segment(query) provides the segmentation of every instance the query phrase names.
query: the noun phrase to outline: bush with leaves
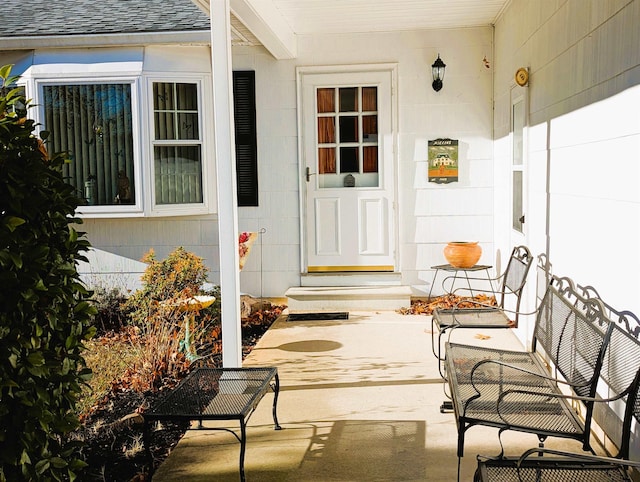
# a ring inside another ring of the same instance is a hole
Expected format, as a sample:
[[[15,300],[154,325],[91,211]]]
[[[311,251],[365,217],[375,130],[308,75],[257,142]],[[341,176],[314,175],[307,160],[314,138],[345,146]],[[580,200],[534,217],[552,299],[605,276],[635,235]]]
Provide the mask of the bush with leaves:
[[[206,281],[208,271],[201,258],[187,251],[182,247],[178,247],[163,260],[157,261],[154,250],[150,250],[141,260],[148,264],[141,279],[143,286],[129,297],[125,308],[131,310],[132,321],[137,325],[144,325],[149,318],[150,311],[157,308],[158,303],[168,303],[174,300],[185,298],[198,294]]]
[[[202,285],[206,282],[208,270],[204,264],[203,259],[179,247],[169,254],[166,259],[158,261],[152,249],[142,260],[148,264],[142,277],[143,286],[129,297],[123,308],[129,311],[132,323],[138,332],[134,345],[138,355],[126,378],[126,383],[132,388],[139,391],[154,390],[180,378],[189,368],[191,361],[203,354],[210,355],[219,333],[219,295],[216,299],[216,304],[188,315],[181,308],[184,301],[194,296],[203,294]]]
[[[62,168],[65,158],[60,155],[48,156],[41,140],[33,134],[36,124],[25,115],[29,106],[20,89],[14,87],[19,78],[11,75],[11,66],[0,67],[0,284],[2,291],[0,298],[0,480],[20,481],[74,480],[84,464],[79,457],[77,444],[67,441],[66,435],[79,425],[74,406],[83,383],[91,375],[82,358],[83,344],[95,331],[90,322],[95,310],[88,301],[90,294],[82,284],[76,269],[76,261],[85,259],[81,253],[89,249],[89,242],[73,226],[82,222],[73,216],[80,201],[63,177]]]

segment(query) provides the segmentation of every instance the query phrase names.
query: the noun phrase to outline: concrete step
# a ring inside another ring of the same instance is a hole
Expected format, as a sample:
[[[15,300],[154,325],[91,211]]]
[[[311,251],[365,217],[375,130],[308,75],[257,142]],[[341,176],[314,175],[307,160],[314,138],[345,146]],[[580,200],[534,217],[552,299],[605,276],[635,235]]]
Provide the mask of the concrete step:
[[[373,310],[394,310],[410,306],[412,292],[410,286],[369,286],[347,287],[334,286],[330,287],[290,287],[285,294],[288,301],[287,305],[290,313],[315,312],[354,311]]]

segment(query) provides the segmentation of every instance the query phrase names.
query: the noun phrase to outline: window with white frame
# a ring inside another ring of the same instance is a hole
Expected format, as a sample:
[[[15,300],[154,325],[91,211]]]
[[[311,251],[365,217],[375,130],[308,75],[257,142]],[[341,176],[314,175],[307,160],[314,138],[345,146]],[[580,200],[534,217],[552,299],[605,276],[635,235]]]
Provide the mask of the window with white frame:
[[[198,95],[198,83],[153,82],[153,151],[155,194],[155,205],[203,203],[202,147]]]
[[[68,152],[71,162],[64,165],[64,175],[87,206],[101,206],[121,204],[135,204],[137,195],[135,185],[135,161],[132,104],[132,84],[128,82],[88,83],[46,84],[42,88],[44,115],[44,128],[49,131],[48,148],[50,152]]]
[[[205,209],[204,186],[201,81],[179,81],[158,79],[148,84],[149,102],[146,107],[137,105],[138,78],[124,81],[45,81],[40,90],[44,130],[49,131],[48,148],[51,152],[67,152],[71,161],[64,166],[64,174],[70,184],[74,186],[84,205],[81,209],[84,215],[135,212],[151,213],[155,211],[169,213],[182,207]],[[149,114],[148,132],[143,132],[140,113],[145,109]],[[149,146],[149,154],[144,154],[143,144]],[[151,195],[143,196],[143,189],[151,190]],[[140,174],[146,169],[150,171],[148,176]]]

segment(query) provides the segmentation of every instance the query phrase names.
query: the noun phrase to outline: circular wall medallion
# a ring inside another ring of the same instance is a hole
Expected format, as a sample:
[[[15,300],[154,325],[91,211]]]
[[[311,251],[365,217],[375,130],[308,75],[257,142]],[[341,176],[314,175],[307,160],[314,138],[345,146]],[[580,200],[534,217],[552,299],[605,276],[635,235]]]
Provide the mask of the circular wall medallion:
[[[516,71],[515,78],[516,83],[520,86],[525,86],[528,82],[529,75],[527,69],[523,67],[524,68],[520,68]]]

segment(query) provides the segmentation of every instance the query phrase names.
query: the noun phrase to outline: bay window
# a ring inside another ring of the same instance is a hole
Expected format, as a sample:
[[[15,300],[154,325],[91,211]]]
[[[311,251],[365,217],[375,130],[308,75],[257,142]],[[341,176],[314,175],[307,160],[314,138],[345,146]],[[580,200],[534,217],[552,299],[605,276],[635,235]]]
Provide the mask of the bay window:
[[[64,167],[63,174],[82,200],[79,212],[84,216],[154,215],[206,213],[210,208],[207,199],[205,185],[212,180],[205,178],[203,120],[203,79],[179,81],[156,78],[141,83],[142,77],[132,77],[125,80],[73,80],[69,81],[47,80],[41,82],[37,102],[41,107],[41,124],[50,134],[46,145],[50,152],[67,152],[70,160]]]

